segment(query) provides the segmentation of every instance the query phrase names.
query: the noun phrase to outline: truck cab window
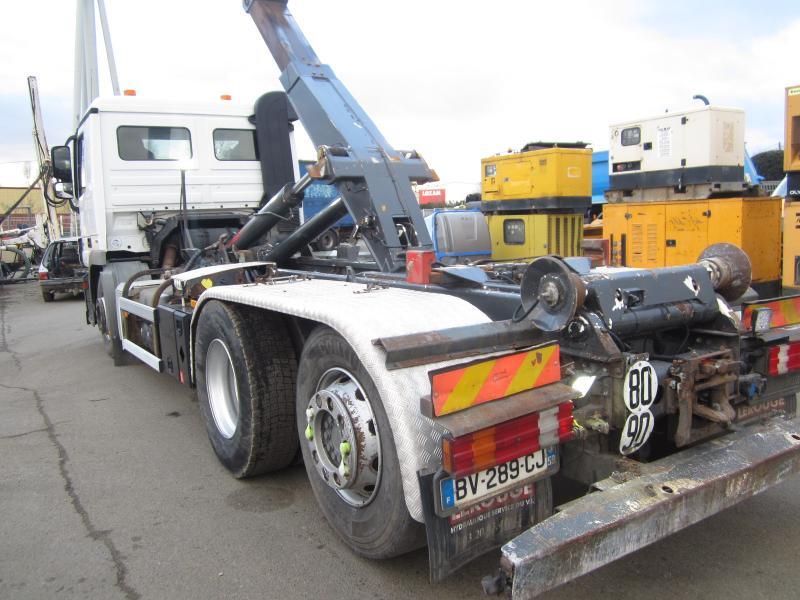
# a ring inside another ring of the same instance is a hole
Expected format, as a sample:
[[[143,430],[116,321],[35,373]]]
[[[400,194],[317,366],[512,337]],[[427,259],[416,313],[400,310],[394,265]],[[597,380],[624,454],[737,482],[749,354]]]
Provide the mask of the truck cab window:
[[[213,133],[214,153],[217,160],[224,161],[254,161],[259,159],[259,156],[255,133],[255,130],[243,129],[215,129]]]
[[[188,129],[179,127],[172,127],[122,126],[117,129],[118,152],[121,159],[127,161],[168,160],[179,160],[191,158],[192,154],[191,137]]]

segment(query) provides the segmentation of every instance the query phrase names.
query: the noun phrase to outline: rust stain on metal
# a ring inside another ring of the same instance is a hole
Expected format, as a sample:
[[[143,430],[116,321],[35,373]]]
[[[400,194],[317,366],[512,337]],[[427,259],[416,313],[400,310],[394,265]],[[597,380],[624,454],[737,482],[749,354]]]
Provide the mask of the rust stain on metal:
[[[512,579],[514,599],[530,598],[656,541],[760,492],[800,470],[800,420],[786,421],[776,419],[765,425],[754,426],[721,439],[703,443],[645,466],[658,469],[571,503],[560,512],[517,537],[503,547],[501,565]]]

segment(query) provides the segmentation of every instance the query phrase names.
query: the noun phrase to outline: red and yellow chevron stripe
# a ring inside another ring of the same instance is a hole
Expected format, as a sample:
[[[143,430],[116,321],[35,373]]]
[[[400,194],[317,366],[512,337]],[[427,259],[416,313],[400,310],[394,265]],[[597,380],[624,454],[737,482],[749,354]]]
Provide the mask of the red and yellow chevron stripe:
[[[440,416],[466,409],[471,407],[561,380],[560,356],[558,344],[552,344],[530,350],[436,371],[430,373],[432,391],[431,396],[434,416]]]
[[[752,315],[754,309],[765,308],[770,308],[772,311],[770,327],[780,327],[800,323],[800,296],[793,296],[793,297],[758,303],[749,304],[744,308],[742,322],[743,326],[746,330],[750,330],[752,325]]]

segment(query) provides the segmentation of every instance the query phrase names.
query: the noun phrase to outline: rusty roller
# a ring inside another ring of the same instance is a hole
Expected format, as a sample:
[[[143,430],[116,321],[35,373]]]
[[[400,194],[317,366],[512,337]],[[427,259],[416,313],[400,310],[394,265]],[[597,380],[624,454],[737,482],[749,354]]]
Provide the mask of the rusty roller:
[[[521,287],[522,317],[514,319],[519,321],[526,317],[538,328],[544,331],[560,331],[573,318],[578,308],[582,306],[586,293],[585,285],[578,275],[572,271],[564,261],[554,256],[544,256],[536,259],[528,266],[522,278]]]
[[[706,248],[699,257],[697,262],[708,270],[715,291],[728,301],[734,301],[741,297],[749,288],[752,278],[752,269],[750,260],[746,253],[734,244],[726,243],[716,243]]]

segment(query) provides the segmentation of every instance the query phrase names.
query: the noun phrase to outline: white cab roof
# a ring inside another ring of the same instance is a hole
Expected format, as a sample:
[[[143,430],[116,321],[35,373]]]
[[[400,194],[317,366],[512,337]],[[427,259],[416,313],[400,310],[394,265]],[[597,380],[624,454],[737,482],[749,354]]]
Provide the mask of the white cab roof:
[[[132,96],[111,96],[96,98],[90,106],[90,111],[95,110],[101,112],[122,112],[129,113],[134,112],[160,114],[180,114],[237,116],[248,117],[254,113],[254,106],[228,101],[180,101]]]

